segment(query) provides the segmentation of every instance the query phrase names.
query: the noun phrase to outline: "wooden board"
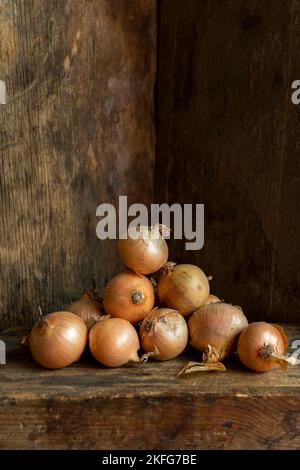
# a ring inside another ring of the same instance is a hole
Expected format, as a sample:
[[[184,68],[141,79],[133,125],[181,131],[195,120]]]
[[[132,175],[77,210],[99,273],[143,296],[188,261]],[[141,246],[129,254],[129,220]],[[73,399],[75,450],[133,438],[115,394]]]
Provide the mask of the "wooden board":
[[[6,342],[8,351],[7,364],[0,366],[0,449],[296,449],[300,447],[300,367],[296,366],[284,372],[278,369],[266,374],[254,373],[243,368],[235,358],[227,362],[228,372],[202,373],[181,379],[176,378],[176,374],[188,358],[199,358],[195,352],[165,363],[151,361],[146,364],[131,365],[117,369],[106,369],[90,358],[63,370],[51,371],[42,369],[34,363],[27,352],[21,349],[17,342],[23,331],[9,331],[0,337]],[[300,339],[300,328],[290,326],[286,328],[291,346],[294,339]]]
[[[300,46],[300,3],[290,0],[264,1],[242,0],[221,1],[217,0],[162,0],[159,4],[159,40],[157,94],[157,140],[156,185],[155,194],[159,202],[205,203],[205,247],[199,252],[184,252],[184,242],[177,241],[172,244],[172,255],[175,260],[197,263],[209,274],[213,275],[212,289],[218,296],[243,306],[250,319],[262,318],[280,321],[299,321],[300,297],[300,259],[299,255],[300,233],[299,215],[300,209],[300,170],[299,147],[300,108],[291,103],[291,82],[300,78],[300,63],[298,59]]]
[[[112,276],[120,266],[114,241],[99,241],[96,236],[96,207],[102,203],[117,203],[118,194],[128,195],[129,203],[138,202],[148,203],[152,197],[154,156],[153,100],[156,64],[156,3],[151,0],[116,1],[94,0],[26,0],[22,1],[0,0],[0,79],[6,82],[7,104],[0,107],[0,328],[24,323],[31,324],[37,316],[39,305],[45,313],[60,308],[94,284],[101,290],[106,280]]]

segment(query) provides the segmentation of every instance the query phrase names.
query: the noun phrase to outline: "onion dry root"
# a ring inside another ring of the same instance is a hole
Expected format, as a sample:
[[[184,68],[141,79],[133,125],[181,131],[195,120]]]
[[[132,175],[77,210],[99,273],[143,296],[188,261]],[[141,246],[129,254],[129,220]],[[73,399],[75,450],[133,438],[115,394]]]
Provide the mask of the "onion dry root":
[[[126,271],[115,276],[106,286],[104,292],[103,302],[106,313],[113,317],[122,318],[129,321],[134,324],[142,321],[153,308],[155,300],[154,288],[150,280],[146,277],[132,272]]]
[[[196,349],[203,353],[203,361],[199,363],[188,364],[180,371],[178,375],[201,371],[218,370],[226,370],[222,363],[223,359],[233,353],[236,347],[238,338],[240,334],[248,325],[247,319],[241,309],[235,306],[225,303],[219,302],[200,307],[191,317],[188,322],[189,333],[190,337],[190,344]]]

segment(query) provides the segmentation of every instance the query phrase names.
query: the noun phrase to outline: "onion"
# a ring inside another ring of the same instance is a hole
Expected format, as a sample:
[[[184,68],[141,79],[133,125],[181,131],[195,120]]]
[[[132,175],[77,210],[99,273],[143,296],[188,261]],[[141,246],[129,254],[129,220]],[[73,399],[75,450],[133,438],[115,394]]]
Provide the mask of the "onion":
[[[209,283],[207,278],[203,271],[197,266],[189,264],[176,264],[168,261],[161,271],[157,289],[157,294],[161,303],[180,312],[184,316],[193,312],[207,301],[209,294]]]
[[[104,291],[103,304],[106,312],[113,317],[122,318],[129,321],[134,324],[143,320],[148,313],[152,310],[155,300],[153,285],[149,279],[141,275],[131,272],[122,272],[114,277],[107,285]]]
[[[101,317],[105,314],[101,299],[99,297],[95,296],[90,292],[86,292],[79,300],[75,301],[68,306],[66,310],[75,314],[81,318],[85,322],[89,328],[96,322],[100,320]]]
[[[179,375],[200,371],[215,370],[226,370],[221,361],[233,352],[236,346],[239,335],[246,328],[248,324],[247,320],[241,309],[226,303],[218,302],[200,307],[191,317],[188,322],[188,326],[190,338],[190,344],[196,349],[203,352],[203,363],[192,362],[188,363],[179,373]]]
[[[142,226],[140,227],[133,227],[128,230],[126,239],[119,239],[118,244],[119,253],[122,260],[126,267],[137,273],[144,274],[150,274],[159,270],[166,262],[168,258],[168,247],[166,242],[162,235],[162,231],[167,228],[161,225],[157,225],[153,227]]]
[[[118,318],[105,318],[95,324],[91,329],[89,335],[89,344],[92,355],[100,362],[104,365],[110,367],[118,367],[126,364],[131,361],[134,362],[140,362],[137,352],[140,347],[138,335],[134,327],[127,320]]]
[[[260,372],[268,371],[274,368],[278,365],[285,367],[289,364],[294,364],[293,358],[284,357],[284,354],[288,346],[287,339],[283,329],[279,325],[274,325],[264,322],[253,322],[242,333],[238,342],[238,356],[242,363],[247,367],[255,371]]]
[[[190,337],[190,344],[196,349],[207,354],[210,346],[212,354],[209,358],[210,361],[215,362],[221,361],[227,356],[233,352],[239,335],[248,324],[247,320],[242,310],[233,305],[220,302],[221,303],[214,303],[201,307],[193,314],[189,320],[188,325]]]
[[[153,357],[158,360],[168,360],[176,357],[183,352],[187,344],[188,338],[188,330],[186,322],[182,315],[175,310],[167,308],[155,308],[144,320],[141,326],[140,332],[141,346],[147,353],[154,352]]]
[[[87,343],[87,326],[79,317],[69,312],[63,311],[61,312],[55,312],[45,316],[39,322],[35,324],[30,334],[29,343],[32,355],[36,362],[46,368],[53,369],[62,368],[71,364],[79,359],[85,348]]]

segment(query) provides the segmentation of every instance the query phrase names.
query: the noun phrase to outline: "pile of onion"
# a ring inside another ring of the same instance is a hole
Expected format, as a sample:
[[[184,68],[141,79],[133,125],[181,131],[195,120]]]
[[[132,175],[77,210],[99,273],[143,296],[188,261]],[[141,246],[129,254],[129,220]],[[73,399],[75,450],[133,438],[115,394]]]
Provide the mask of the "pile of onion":
[[[134,272],[142,274],[150,274],[157,271],[167,262],[168,256],[168,247],[166,242],[162,235],[164,230],[168,229],[161,225],[157,225],[153,227],[142,226],[129,228],[125,238],[118,241],[118,248],[120,256],[125,266]]]
[[[176,264],[172,262],[168,262],[161,270],[157,290],[158,297],[161,303],[180,312],[184,316],[193,312],[208,301],[209,294],[209,283],[208,279],[202,270],[197,266],[189,264]]]
[[[104,317],[91,328],[89,336],[89,344],[91,353],[99,362],[108,367],[118,367],[126,364],[129,362],[140,362],[141,360],[138,356],[138,350],[140,349],[140,345],[138,335],[131,323],[124,319]]]
[[[188,330],[186,322],[182,315],[175,310],[167,308],[155,308],[144,320],[140,329],[140,337],[142,348],[147,352],[152,354],[154,359],[161,360],[168,360],[176,357],[183,352],[187,345],[188,339]]]
[[[191,317],[188,322],[188,326],[190,339],[190,344],[196,349],[203,353],[203,363],[188,363],[179,374],[183,374],[200,371],[209,370],[226,370],[222,363],[223,359],[233,353],[236,347],[239,335],[248,326],[248,322],[240,307],[235,306],[221,302],[201,306]]]
[[[174,359],[186,349],[188,342],[195,349],[202,353],[202,362],[188,362],[177,375],[183,375],[200,371],[226,371],[223,360],[236,351],[241,362],[250,369],[260,372],[268,371],[278,366],[285,367],[289,364],[295,364],[295,360],[285,355],[288,344],[284,331],[280,326],[259,322],[248,325],[248,321],[240,307],[225,303],[210,292],[209,279],[197,265],[168,263],[168,247],[164,237],[169,228],[158,224],[152,227],[142,226],[129,228],[125,236],[118,241],[118,250],[126,270],[113,277],[104,289],[103,300],[94,293],[87,292],[78,300],[70,304],[65,311],[51,313],[42,317],[33,327],[30,335],[23,339],[22,343],[29,346],[33,357],[37,363],[46,368],[53,369],[63,368],[79,360],[88,342],[91,354],[103,365],[109,367],[119,367],[131,362],[142,363],[152,356],[155,360],[164,361]],[[145,352],[140,358],[138,353],[141,346]],[[160,307],[154,308],[155,296]],[[134,326],[140,324],[139,334]],[[153,274],[154,278],[148,279],[148,274]],[[185,317],[190,316],[187,323]]]
[[[154,289],[150,280],[146,277],[132,272],[126,271],[115,276],[107,285],[104,291],[103,303],[106,313],[113,317],[122,318],[129,321],[134,324],[143,320],[152,309],[155,301]]]
[[[287,339],[284,331],[282,327],[264,322],[253,322],[241,334],[238,343],[238,356],[242,363],[247,367],[255,371],[260,372],[268,371],[278,366],[286,368],[288,364],[295,364],[294,360],[285,356],[288,345]]]
[[[71,304],[66,307],[66,310],[79,316],[86,324],[89,328],[96,322],[100,320],[103,315],[105,315],[104,308],[103,309],[102,299],[92,293],[88,291],[88,292],[84,293],[80,299],[71,303]]]
[[[63,368],[79,360],[86,346],[87,342],[88,330],[86,324],[76,315],[70,312],[63,311],[61,312],[55,312],[45,316],[37,323],[33,327],[28,340],[31,353],[36,362],[46,368],[53,369]]]

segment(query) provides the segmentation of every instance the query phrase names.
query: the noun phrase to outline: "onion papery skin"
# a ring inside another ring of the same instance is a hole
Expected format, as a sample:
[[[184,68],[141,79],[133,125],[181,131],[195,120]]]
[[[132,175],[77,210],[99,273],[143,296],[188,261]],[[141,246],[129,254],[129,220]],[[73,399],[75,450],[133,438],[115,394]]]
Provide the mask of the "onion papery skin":
[[[162,268],[157,288],[157,295],[162,305],[165,305],[178,311],[185,316],[193,312],[207,301],[210,289],[208,280],[204,272],[197,266],[189,264],[177,264],[171,262],[168,263]]]
[[[104,308],[107,314],[117,318],[122,318],[129,321],[133,324],[135,324],[143,320],[152,309],[155,301],[155,295],[153,286],[150,280],[144,276],[132,272],[126,271],[115,276],[107,285],[104,291],[103,302]]]
[[[188,330],[186,322],[182,315],[178,311],[168,308],[156,308],[145,318],[141,326],[140,331],[141,347],[148,353],[158,351],[153,356],[154,359],[163,361],[173,359],[183,352],[187,345],[188,339]]]
[[[65,308],[66,310],[80,317],[86,324],[89,328],[96,322],[100,320],[103,315],[105,315],[104,309],[102,304],[100,301],[90,300],[84,296],[78,300],[73,302]]]
[[[278,363],[270,358],[264,357],[263,352],[269,350],[279,356],[284,355],[286,349],[287,343],[283,330],[274,325],[264,322],[252,322],[242,333],[238,342],[238,355],[241,362],[248,368],[257,372],[265,372],[273,369],[278,366]]]
[[[139,230],[137,238],[133,238],[133,229],[129,229],[127,233],[127,239],[118,239],[118,248],[120,257],[126,267],[136,273],[147,275],[147,274],[151,274],[159,270],[167,261],[169,252],[167,244],[164,238],[161,236],[159,226],[153,227],[142,226]],[[156,235],[158,239],[151,238],[151,236]]]
[[[102,364],[108,367],[119,367],[131,362],[139,362],[139,358],[137,353],[140,347],[138,335],[131,323],[124,319],[116,318],[108,318],[100,321],[91,328],[89,335],[89,344],[92,355]]]
[[[77,361],[83,353],[87,343],[88,335],[88,330],[86,324],[76,315],[70,312],[63,311],[61,312],[55,312],[45,316],[39,322],[35,324],[31,332],[29,341],[31,353],[36,362],[42,366],[49,369],[57,369],[65,367]]]
[[[229,304],[219,302],[200,307],[190,318],[188,322],[188,326],[190,339],[190,344],[196,349],[207,354],[211,348],[211,354],[205,360],[215,362],[219,362],[229,355],[235,350],[240,333],[248,326],[248,322],[244,314],[241,309]]]

